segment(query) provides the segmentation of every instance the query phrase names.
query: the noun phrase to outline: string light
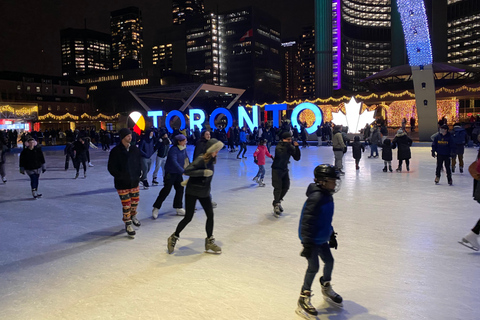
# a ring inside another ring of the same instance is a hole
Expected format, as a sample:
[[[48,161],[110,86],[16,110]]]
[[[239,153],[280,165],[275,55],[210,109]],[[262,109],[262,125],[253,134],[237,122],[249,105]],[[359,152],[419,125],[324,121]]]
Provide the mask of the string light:
[[[43,120],[51,119],[56,120],[64,120],[68,118],[72,119],[73,120],[85,119],[92,120],[117,120],[120,116],[119,112],[116,115],[110,116],[105,115],[101,113],[95,116],[87,115],[89,114],[85,113],[80,116],[73,115],[69,113],[67,113],[63,115],[55,115],[51,113],[47,113],[47,114],[40,116],[38,116],[38,120],[42,121]]]

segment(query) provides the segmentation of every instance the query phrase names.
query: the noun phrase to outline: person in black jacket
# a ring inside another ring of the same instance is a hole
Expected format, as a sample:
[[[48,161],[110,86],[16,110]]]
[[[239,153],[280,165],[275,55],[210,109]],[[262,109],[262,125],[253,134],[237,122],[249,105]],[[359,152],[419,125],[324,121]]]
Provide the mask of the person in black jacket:
[[[397,167],[396,172],[402,172],[402,167],[403,161],[405,161],[407,171],[410,171],[410,164],[411,152],[410,148],[412,144],[412,141],[406,134],[403,129],[399,129],[395,137],[392,142],[392,149],[394,149],[398,146],[397,158],[399,162]]]
[[[281,137],[282,141],[278,143],[275,149],[275,154],[272,166],[272,182],[274,199],[273,201],[274,213],[275,217],[279,217],[283,211],[283,207],[280,205],[289,188],[290,184],[288,165],[291,155],[295,161],[300,161],[301,155],[298,142],[294,141],[292,146],[292,135],[288,132],[284,132]]]
[[[334,209],[333,193],[337,192],[340,187],[340,174],[336,167],[326,164],[322,164],[317,166],[314,170],[314,179],[315,183],[311,183],[308,187],[306,192],[307,198],[302,209],[299,226],[299,237],[303,246],[301,256],[306,258],[308,262],[308,266],[298,302],[298,306],[296,313],[308,319],[319,314],[310,302],[312,284],[315,277],[319,270],[319,256],[324,263],[323,274],[320,281],[322,293],[326,301],[338,307],[342,307],[343,298],[333,290],[330,282],[334,264],[334,259],[331,252],[331,247],[337,249],[338,245],[332,224]]]
[[[386,138],[381,146],[382,148],[382,160],[384,160],[384,165],[383,172],[387,172],[387,165],[390,172],[394,172],[393,171],[391,164],[393,157],[392,153],[392,149],[391,140]]]
[[[108,162],[108,171],[114,178],[114,184],[121,199],[123,210],[123,220],[125,223],[125,228],[128,235],[132,237],[136,234],[132,224],[138,227],[142,224],[136,217],[137,213],[137,208],[139,201],[139,186],[140,178],[142,173],[141,168],[141,157],[139,149],[135,145],[131,145],[132,137],[131,130],[124,128],[119,131],[120,143],[110,151]]]
[[[86,164],[87,162],[87,153],[88,145],[82,137],[79,137],[73,144],[74,159],[73,163],[76,170],[76,174],[74,179],[77,179],[79,175],[80,163],[82,164],[84,172],[84,178],[86,178],[86,174],[87,168]]]
[[[182,184],[186,183],[185,198],[185,208],[186,210],[185,217],[179,222],[175,231],[167,240],[167,248],[169,254],[173,253],[176,244],[183,229],[189,224],[193,217],[197,199],[203,208],[207,217],[206,226],[207,237],[205,240],[205,252],[218,253],[222,252],[220,247],[215,244],[215,240],[213,236],[214,214],[210,195],[212,178],[217,155],[224,145],[222,142],[215,139],[210,139],[206,144],[206,152],[198,157],[186,167],[184,174],[191,177]]]
[[[37,143],[34,138],[30,136],[26,136],[26,146],[21,153],[19,162],[20,166],[20,173],[23,174],[27,173],[30,178],[31,184],[31,189],[34,199],[37,199],[43,195],[37,192],[39,183],[40,171],[45,174],[46,168],[45,163],[45,159],[42,151],[40,147],[37,147]]]
[[[453,184],[451,173],[451,157],[455,156],[455,144],[452,135],[448,131],[448,126],[449,125],[445,124],[440,127],[440,133],[434,139],[431,152],[433,157],[437,159],[436,173],[435,184],[439,183],[442,168],[444,163],[446,172],[448,184],[451,185]]]
[[[365,150],[365,147],[363,143],[360,142],[360,138],[359,136],[355,136],[354,139],[354,141],[352,145],[352,153],[353,157],[355,160],[356,170],[358,170],[360,169],[359,164],[362,156],[362,152],[366,151]]]

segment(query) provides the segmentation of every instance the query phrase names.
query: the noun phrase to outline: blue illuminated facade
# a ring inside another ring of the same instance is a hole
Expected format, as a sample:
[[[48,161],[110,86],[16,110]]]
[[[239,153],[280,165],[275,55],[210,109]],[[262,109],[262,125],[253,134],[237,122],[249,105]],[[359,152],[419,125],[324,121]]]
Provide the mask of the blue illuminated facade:
[[[432,49],[426,13],[424,3],[424,1],[414,0],[397,0],[398,10],[401,16],[405,39],[408,58],[409,58],[409,65],[414,66],[429,65],[433,63]]]

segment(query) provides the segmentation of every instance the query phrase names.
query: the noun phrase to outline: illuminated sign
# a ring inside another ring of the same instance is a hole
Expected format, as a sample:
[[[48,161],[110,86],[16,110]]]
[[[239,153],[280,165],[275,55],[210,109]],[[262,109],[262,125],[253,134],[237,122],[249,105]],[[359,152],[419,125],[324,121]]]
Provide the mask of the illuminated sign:
[[[323,123],[323,115],[321,109],[312,103],[304,102],[295,107],[292,113],[291,121],[293,126],[299,127],[298,118],[302,111],[307,109],[312,111],[315,116],[315,122],[309,127],[305,129],[310,134],[315,132],[317,127]],[[239,127],[247,126],[252,131],[260,124],[260,109],[258,105],[254,105],[250,110],[242,106],[238,106],[238,119]],[[192,131],[197,127],[201,130],[205,129],[203,124],[205,123],[207,116],[204,110],[200,109],[189,109],[188,118],[189,116],[189,127]],[[225,116],[227,121],[224,129],[227,131],[233,124],[234,120],[230,111],[225,108],[216,108],[210,115],[208,121],[212,130],[218,129],[215,123],[218,116]],[[273,104],[269,105],[265,105],[265,111],[272,111],[273,115],[273,126],[280,127],[280,112],[287,110],[287,104]],[[181,121],[180,130],[184,129],[186,125],[185,115],[177,109],[168,113],[164,123],[169,132],[173,132],[170,122],[174,117],[178,117]],[[158,117],[163,116],[163,111],[148,111],[148,116],[153,118],[153,126],[158,128]]]
[[[348,133],[359,133],[360,129],[363,128],[366,123],[370,123],[374,121],[374,115],[375,111],[369,111],[365,110],[361,115],[360,113],[362,104],[361,102],[357,103],[353,97],[352,97],[349,103],[345,104],[346,115],[340,112],[332,113],[333,119],[333,123],[339,125],[348,126]]]
[[[132,112],[129,116],[128,123],[129,121],[128,127],[133,127],[134,132],[138,134],[138,135],[142,134],[140,133],[145,130],[145,120],[142,114],[138,112],[134,111],[136,112]],[[132,125],[129,124],[134,124]]]

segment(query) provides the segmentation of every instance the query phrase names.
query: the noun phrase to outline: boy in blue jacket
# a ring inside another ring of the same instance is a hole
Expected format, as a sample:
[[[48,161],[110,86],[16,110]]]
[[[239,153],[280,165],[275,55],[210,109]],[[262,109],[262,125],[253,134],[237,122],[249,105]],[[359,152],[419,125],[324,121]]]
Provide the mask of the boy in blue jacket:
[[[445,124],[440,127],[440,132],[434,139],[431,152],[433,157],[437,159],[436,173],[435,184],[438,184],[440,180],[441,170],[444,163],[447,177],[448,184],[451,185],[453,184],[451,173],[451,157],[455,157],[455,144],[452,136],[448,131],[448,125]]]
[[[334,211],[333,193],[337,192],[340,186],[340,173],[333,165],[323,164],[318,166],[314,169],[315,183],[311,183],[308,187],[306,194],[308,197],[302,209],[299,228],[299,236],[304,248],[300,255],[307,259],[308,264],[296,312],[299,315],[307,319],[317,316],[318,313],[310,302],[311,294],[311,286],[315,277],[319,270],[319,255],[324,263],[323,275],[320,280],[323,295],[326,301],[335,306],[342,307],[342,297],[335,292],[330,284],[334,261],[330,248],[337,248],[337,243],[335,233],[332,226],[332,222]]]

